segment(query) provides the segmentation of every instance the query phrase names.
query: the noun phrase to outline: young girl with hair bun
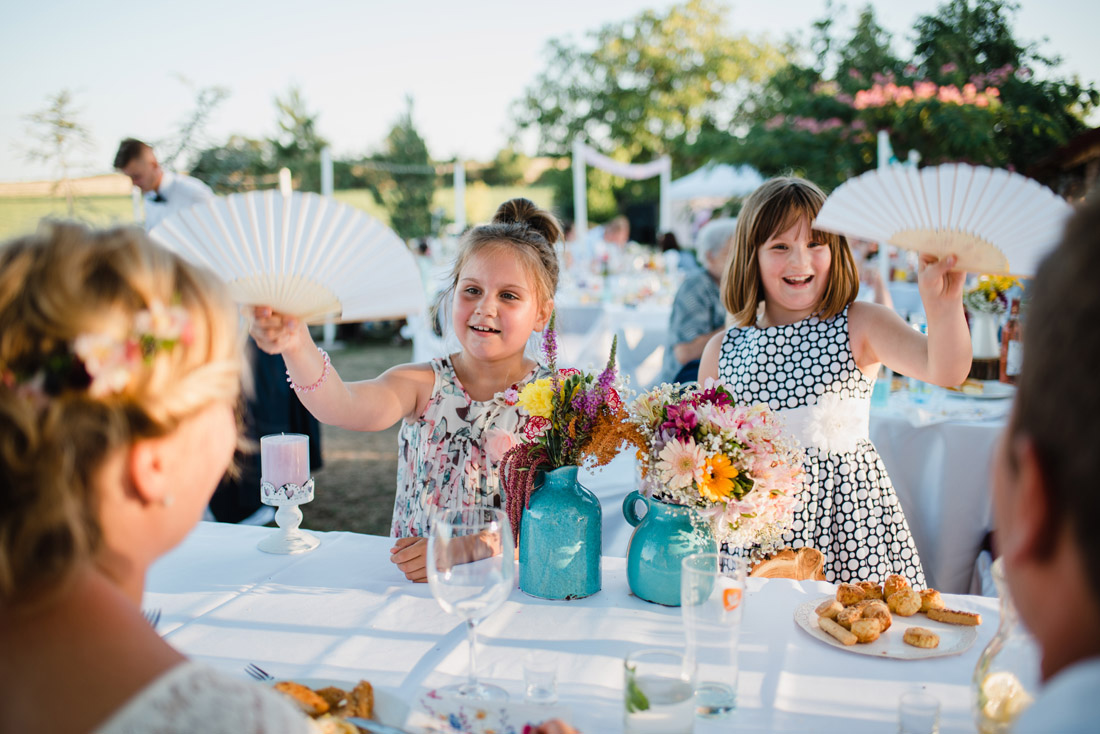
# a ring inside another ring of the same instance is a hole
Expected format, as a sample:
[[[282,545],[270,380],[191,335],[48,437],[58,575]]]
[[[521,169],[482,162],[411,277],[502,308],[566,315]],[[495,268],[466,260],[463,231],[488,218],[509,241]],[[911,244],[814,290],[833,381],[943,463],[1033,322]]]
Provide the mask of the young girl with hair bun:
[[[188,661],[147,624],[140,607],[147,568],[194,528],[232,457],[237,441],[236,406],[241,378],[243,346],[236,309],[218,280],[150,242],[136,228],[91,232],[77,225],[58,225],[0,247],[0,541],[0,732],[161,732],[165,733],[308,732],[310,722],[288,702],[269,689]]]
[[[971,348],[961,300],[964,273],[952,271],[957,258],[922,258],[918,282],[928,321],[928,336],[915,331],[891,310],[873,303],[854,302],[860,285],[855,263],[844,237],[814,230],[810,227],[826,197],[811,181],[783,176],[766,182],[748,198],[738,218],[732,254],[722,284],[724,303],[737,325],[711,339],[702,356],[699,377],[723,381],[741,404],[765,403],[778,412],[806,450],[805,466],[809,496],[784,539],[793,547],[813,546],[825,555],[825,577],[836,582],[883,579],[890,574],[900,574],[917,588],[925,585],[923,568],[890,479],[868,435],[871,391],[880,366],[942,386],[960,385],[970,368]]]
[[[527,383],[550,375],[548,370],[523,354],[530,335],[545,328],[551,316],[558,278],[556,247],[562,231],[554,216],[521,197],[501,205],[490,224],[473,228],[462,238],[449,292],[453,329],[462,348],[459,352],[426,363],[395,366],[374,380],[345,383],[332,368],[328,356],[314,344],[305,323],[262,307],[255,309],[251,333],[262,351],[283,354],[290,380],[306,408],[322,422],[358,431],[378,431],[401,420],[398,483],[391,533],[397,539],[390,556],[410,580],[426,581],[426,538],[436,510],[478,505],[504,507],[498,472],[499,461],[520,435],[527,420],[517,406],[517,392]]]

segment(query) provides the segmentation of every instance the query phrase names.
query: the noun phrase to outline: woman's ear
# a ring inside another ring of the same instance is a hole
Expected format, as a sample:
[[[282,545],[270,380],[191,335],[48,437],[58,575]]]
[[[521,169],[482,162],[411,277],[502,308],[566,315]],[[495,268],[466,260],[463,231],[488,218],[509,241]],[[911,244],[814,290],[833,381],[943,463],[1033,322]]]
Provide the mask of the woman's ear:
[[[170,493],[171,481],[168,458],[165,451],[165,441],[156,439],[145,439],[135,442],[129,450],[128,467],[133,489],[141,501],[146,504],[157,502],[163,502]]]

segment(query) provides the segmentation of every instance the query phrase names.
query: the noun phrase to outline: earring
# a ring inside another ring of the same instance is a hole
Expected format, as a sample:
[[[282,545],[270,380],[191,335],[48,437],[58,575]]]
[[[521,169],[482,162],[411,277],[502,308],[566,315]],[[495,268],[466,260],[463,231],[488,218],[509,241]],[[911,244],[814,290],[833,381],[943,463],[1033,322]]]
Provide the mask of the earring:
[[[166,493],[160,500],[161,505],[165,508],[170,508],[174,503],[174,495],[171,493]]]

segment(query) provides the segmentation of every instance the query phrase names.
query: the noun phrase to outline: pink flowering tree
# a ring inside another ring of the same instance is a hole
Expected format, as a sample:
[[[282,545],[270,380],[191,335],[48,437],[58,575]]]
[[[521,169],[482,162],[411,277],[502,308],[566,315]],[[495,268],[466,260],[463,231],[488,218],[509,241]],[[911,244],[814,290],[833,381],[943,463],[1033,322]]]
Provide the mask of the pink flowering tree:
[[[1096,88],[1054,76],[1059,59],[1042,56],[1035,45],[1016,41],[1010,25],[1015,6],[1000,0],[951,0],[915,23],[914,58],[906,63],[893,53],[891,35],[877,24],[871,7],[864,10],[850,36],[843,43],[835,38],[831,19],[819,20],[812,45],[817,57],[809,64],[793,63],[774,75],[743,111],[741,144],[730,150],[730,160],[753,165],[767,175],[793,170],[829,188],[876,165],[876,131],[887,130],[899,157],[912,148],[921,154],[922,164],[962,161],[1024,171],[1087,127],[1084,118],[1100,101]]]

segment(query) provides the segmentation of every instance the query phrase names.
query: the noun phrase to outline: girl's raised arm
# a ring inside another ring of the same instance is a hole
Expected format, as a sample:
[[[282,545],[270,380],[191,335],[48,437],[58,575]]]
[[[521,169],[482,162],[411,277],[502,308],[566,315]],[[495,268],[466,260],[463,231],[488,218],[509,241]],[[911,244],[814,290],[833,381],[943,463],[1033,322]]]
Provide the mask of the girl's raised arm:
[[[857,302],[850,308],[851,340],[857,365],[862,369],[881,362],[894,371],[934,384],[946,387],[959,385],[965,380],[971,366],[972,350],[962,304],[962,291],[966,273],[951,271],[957,260],[954,255],[939,261],[932,256],[922,255],[918,277],[918,284],[925,310],[928,327],[927,337],[913,329],[892,310],[873,304]]]
[[[264,307],[255,307],[250,332],[260,349],[268,353],[282,355],[293,383],[306,389],[298,392],[298,397],[306,408],[322,423],[352,430],[365,431],[383,430],[405,417],[413,417],[419,414],[434,382],[433,370],[415,365],[401,365],[390,369],[376,379],[350,383],[344,382],[317,348],[304,323]]]

